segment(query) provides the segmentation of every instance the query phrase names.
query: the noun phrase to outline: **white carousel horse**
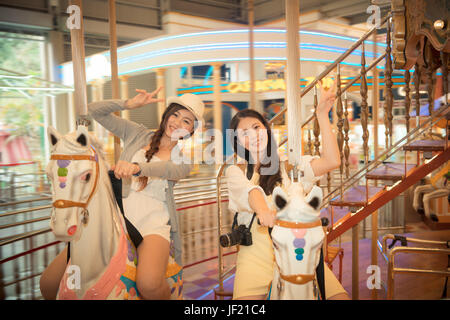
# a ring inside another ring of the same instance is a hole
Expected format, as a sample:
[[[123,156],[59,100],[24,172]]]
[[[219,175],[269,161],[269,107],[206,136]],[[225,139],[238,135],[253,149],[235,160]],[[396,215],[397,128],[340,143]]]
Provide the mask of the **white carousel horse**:
[[[319,289],[316,276],[316,269],[320,261],[320,254],[325,235],[323,229],[319,210],[322,200],[322,190],[315,185],[305,197],[301,183],[292,183],[287,190],[287,195],[278,185],[274,190],[272,196],[278,211],[271,235],[273,243],[276,263],[273,280],[268,298],[272,300],[314,300],[319,298]]]
[[[126,230],[124,219],[115,200],[108,172],[108,165],[102,153],[101,146],[95,137],[90,135],[84,126],[78,126],[77,131],[63,136],[51,127],[47,128],[51,149],[51,157],[46,170],[53,187],[53,206],[50,225],[56,239],[70,243],[70,258],[64,275],[61,280],[57,298],[74,300],[79,299],[93,299],[97,300],[114,299],[141,299],[136,284],[136,268],[138,261],[137,252]],[[181,299],[182,281],[182,269],[170,256],[166,277],[172,292],[171,299]]]
[[[438,216],[434,213],[431,212],[431,202],[435,199],[446,197],[450,196],[450,185],[448,175],[450,171],[450,161],[443,166],[436,170],[430,175],[432,175],[429,179],[428,184],[422,185],[417,186],[414,191],[413,207],[418,213],[424,214],[429,218],[434,221],[439,221]],[[421,197],[422,199],[423,207],[421,204]]]

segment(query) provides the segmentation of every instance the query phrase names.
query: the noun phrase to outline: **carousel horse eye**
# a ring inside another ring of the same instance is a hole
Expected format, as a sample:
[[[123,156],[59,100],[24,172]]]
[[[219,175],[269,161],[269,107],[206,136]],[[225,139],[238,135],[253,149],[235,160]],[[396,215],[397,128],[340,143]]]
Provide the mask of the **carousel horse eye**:
[[[91,177],[91,173],[88,173],[86,174],[81,177],[81,181],[82,179],[83,181],[87,182],[89,181]]]
[[[316,210],[318,209],[319,203],[319,198],[317,197],[313,197],[313,198],[309,203],[309,205],[315,209]]]
[[[276,195],[275,200],[275,202],[278,208],[282,209],[286,206],[287,202],[285,199],[278,195]]]

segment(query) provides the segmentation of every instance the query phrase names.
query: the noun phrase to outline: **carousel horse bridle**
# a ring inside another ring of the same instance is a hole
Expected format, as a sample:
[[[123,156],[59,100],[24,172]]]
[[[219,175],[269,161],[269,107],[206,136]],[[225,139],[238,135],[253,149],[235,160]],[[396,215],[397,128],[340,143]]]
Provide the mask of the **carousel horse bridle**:
[[[285,228],[292,229],[306,229],[313,228],[318,226],[322,226],[322,221],[319,219],[315,221],[308,223],[295,222],[280,220],[275,220],[275,225]],[[315,274],[300,274],[286,275],[282,274],[280,267],[276,264],[279,270],[280,277],[284,280],[294,284],[304,284],[309,282],[315,279]]]
[[[324,300],[326,296],[325,292],[324,261],[323,250],[322,248],[320,251],[320,259],[315,274],[300,274],[286,275],[282,274],[281,270],[277,262],[276,264],[279,271],[280,278],[290,283],[299,285],[309,283],[307,282],[314,281],[317,277],[317,284],[319,289],[320,295]],[[306,229],[313,228],[319,226],[324,226],[328,225],[328,218],[322,218],[313,222],[307,223],[295,222],[280,220],[275,220],[275,225],[285,228],[294,229]]]
[[[86,201],[87,202],[77,202],[69,200],[60,199],[56,200],[52,203],[52,208],[63,208],[78,207],[83,209],[82,213],[83,215],[83,223],[87,223],[87,220],[89,216],[89,213],[87,209],[88,205],[94,194],[96,190],[99,176],[99,163],[97,153],[92,145],[91,148],[95,155],[65,155],[59,154],[55,155],[51,155],[50,160],[85,160],[94,161],[96,164],[96,169],[95,178],[92,189]]]

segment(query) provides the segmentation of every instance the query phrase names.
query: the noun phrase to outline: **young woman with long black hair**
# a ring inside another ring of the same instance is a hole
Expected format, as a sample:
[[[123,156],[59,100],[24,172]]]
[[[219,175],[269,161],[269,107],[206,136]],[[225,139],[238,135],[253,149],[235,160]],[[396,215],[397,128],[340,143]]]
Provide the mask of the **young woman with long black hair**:
[[[249,246],[240,246],[237,258],[233,295],[233,299],[264,299],[268,292],[274,269],[274,256],[272,244],[268,231],[268,227],[273,227],[276,213],[271,194],[277,185],[283,187],[285,182],[289,181],[286,161],[280,161],[274,136],[266,119],[259,113],[253,110],[247,109],[238,112],[231,121],[230,126],[234,131],[232,144],[234,150],[240,158],[245,160],[244,166],[232,165],[226,169],[225,173],[229,197],[229,209],[233,212],[238,212],[238,224],[249,225],[255,212],[259,223],[251,223],[251,228],[253,244]],[[321,89],[320,100],[317,110],[317,117],[321,131],[322,149],[321,157],[313,156],[302,156],[298,169],[304,174],[300,180],[306,194],[322,175],[340,166],[340,160],[336,137],[333,133],[329,120],[328,114],[335,100],[335,87],[330,90]],[[348,299],[348,295],[329,268],[325,265],[325,290],[327,299]]]
[[[110,100],[91,103],[88,107],[90,115],[109,131],[123,140],[124,147],[119,160],[113,168],[116,177],[122,179],[122,186],[123,204],[125,215],[141,234],[143,240],[137,248],[139,260],[136,279],[139,292],[144,299],[167,299],[170,295],[170,290],[165,278],[170,249],[173,248],[175,261],[181,266],[181,243],[178,220],[176,213],[173,191],[174,184],[179,180],[187,177],[192,167],[191,163],[174,162],[171,156],[180,139],[189,139],[203,120],[204,105],[198,96],[191,94],[168,98],[167,103],[167,108],[163,114],[159,127],[156,131],[150,130],[140,124],[114,116],[115,111],[136,109],[150,103],[158,102],[163,100],[155,98],[160,88],[150,93],[143,90],[135,90],[139,93],[131,99],[125,100]]]

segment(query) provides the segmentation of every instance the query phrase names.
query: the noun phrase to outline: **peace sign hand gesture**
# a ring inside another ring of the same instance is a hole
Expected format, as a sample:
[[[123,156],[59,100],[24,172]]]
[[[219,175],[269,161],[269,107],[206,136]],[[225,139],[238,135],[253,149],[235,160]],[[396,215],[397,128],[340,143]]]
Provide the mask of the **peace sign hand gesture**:
[[[125,107],[128,109],[135,109],[143,106],[144,105],[151,103],[162,102],[165,100],[163,99],[159,99],[155,98],[159,92],[163,87],[161,86],[154,91],[150,93],[149,94],[146,90],[140,89],[136,89],[137,95],[132,98],[127,100],[125,103]]]

